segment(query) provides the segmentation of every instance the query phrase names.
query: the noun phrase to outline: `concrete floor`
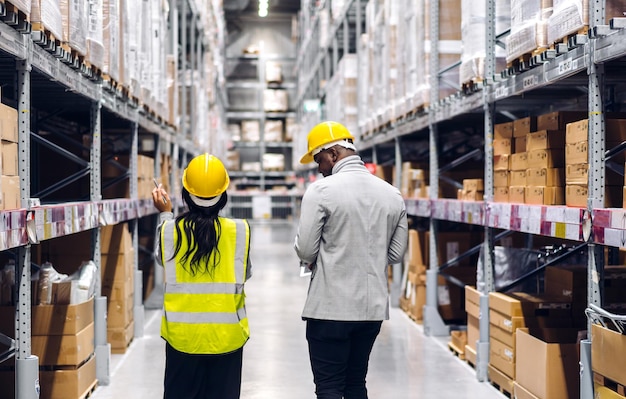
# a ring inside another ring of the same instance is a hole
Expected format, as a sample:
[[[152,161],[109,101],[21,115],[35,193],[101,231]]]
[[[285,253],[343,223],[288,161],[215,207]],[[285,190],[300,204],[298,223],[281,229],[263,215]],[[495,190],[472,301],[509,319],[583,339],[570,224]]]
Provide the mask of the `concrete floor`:
[[[305,323],[299,318],[308,288],[308,279],[299,277],[298,261],[292,248],[295,227],[291,224],[268,223],[252,224],[251,258],[255,276],[246,284],[247,308],[252,337],[245,347],[242,389],[242,399],[298,399],[315,397],[304,331]],[[399,308],[391,308],[391,319],[384,323],[372,353],[367,384],[370,398],[401,399],[435,398],[442,399],[501,399],[505,397],[488,383],[478,382],[473,369],[450,353],[446,345],[447,340],[424,336],[422,327],[414,323]],[[153,399],[162,397],[164,362],[164,342],[159,336],[160,310],[146,310],[144,336],[134,340],[126,354],[112,355],[110,368],[111,385],[96,388],[92,399],[110,399],[122,397]]]

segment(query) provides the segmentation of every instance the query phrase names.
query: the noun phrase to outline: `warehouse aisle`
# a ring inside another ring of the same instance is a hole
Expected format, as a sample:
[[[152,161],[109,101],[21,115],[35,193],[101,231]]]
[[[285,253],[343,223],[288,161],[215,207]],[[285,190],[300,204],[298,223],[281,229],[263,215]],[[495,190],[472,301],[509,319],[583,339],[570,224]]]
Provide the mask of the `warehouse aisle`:
[[[242,399],[292,399],[315,398],[304,332],[305,325],[300,316],[308,285],[307,278],[300,278],[297,259],[292,249],[294,226],[290,224],[265,223],[252,225],[253,236],[251,257],[254,268],[254,275],[247,285],[247,306],[252,336],[244,351],[244,368],[242,390]],[[425,337],[420,326],[416,325],[399,308],[392,308],[390,321],[385,322],[372,354],[368,379],[369,396],[373,399],[413,399],[424,398],[453,399],[502,399],[502,395],[487,383],[478,383],[472,369],[449,352],[443,340]],[[109,399],[124,397],[152,399],[162,397],[162,384],[164,364],[164,342],[159,336],[160,310],[146,311],[145,337],[135,340],[125,355],[113,355],[111,362],[111,385],[96,388],[93,399]]]

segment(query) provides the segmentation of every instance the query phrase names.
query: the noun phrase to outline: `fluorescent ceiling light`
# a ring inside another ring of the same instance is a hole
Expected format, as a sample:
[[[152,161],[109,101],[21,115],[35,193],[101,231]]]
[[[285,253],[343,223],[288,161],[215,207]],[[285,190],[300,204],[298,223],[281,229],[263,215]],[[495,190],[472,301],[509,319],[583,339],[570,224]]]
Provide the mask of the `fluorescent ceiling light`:
[[[268,0],[259,0],[259,6],[258,13],[259,17],[266,17],[268,14],[268,9],[269,7]]]

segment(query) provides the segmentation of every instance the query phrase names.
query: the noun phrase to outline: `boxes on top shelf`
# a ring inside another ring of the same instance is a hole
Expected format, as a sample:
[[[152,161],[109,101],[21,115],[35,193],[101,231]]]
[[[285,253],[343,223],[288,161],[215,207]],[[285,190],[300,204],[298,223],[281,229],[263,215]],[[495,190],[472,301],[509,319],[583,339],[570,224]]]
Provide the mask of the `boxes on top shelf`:
[[[264,110],[267,112],[285,112],[289,109],[288,94],[286,90],[278,89],[265,89],[263,93],[263,98]]]
[[[507,122],[505,123],[501,123],[494,125],[494,131],[493,135],[494,139],[499,139],[504,138],[509,139],[513,137],[513,122]]]
[[[283,78],[282,73],[282,65],[277,61],[266,61],[265,66],[265,81],[268,83],[282,83]]]
[[[54,0],[31,0],[31,6],[30,23],[31,21],[33,31],[48,31],[52,36],[50,39],[62,40],[63,34],[63,27],[60,7],[59,6],[59,2]]]
[[[256,142],[260,141],[260,122],[257,120],[242,120],[241,123],[241,140],[248,142]]]
[[[264,126],[264,142],[283,142],[283,137],[284,125],[282,120],[266,120]]]
[[[530,151],[544,149],[563,149],[565,146],[565,130],[541,130],[536,132],[532,132],[526,135],[526,147],[525,151]]]
[[[532,132],[537,131],[537,118],[533,116],[528,116],[530,117],[521,118],[513,121],[513,137],[523,137]]]

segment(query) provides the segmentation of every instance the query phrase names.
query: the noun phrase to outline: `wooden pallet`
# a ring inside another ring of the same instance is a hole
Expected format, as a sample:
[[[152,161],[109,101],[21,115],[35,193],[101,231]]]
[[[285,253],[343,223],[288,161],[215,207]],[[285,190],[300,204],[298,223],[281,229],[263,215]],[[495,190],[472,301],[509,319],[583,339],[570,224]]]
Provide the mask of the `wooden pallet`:
[[[563,37],[556,40],[550,45],[550,49],[554,50],[558,53],[560,49],[567,50],[576,47],[576,37],[579,35],[588,36],[589,26],[584,26],[576,31]]]
[[[452,353],[460,359],[465,361],[465,357],[464,348],[458,348],[454,343],[450,342],[448,343],[448,347]]]
[[[473,368],[475,369],[476,368],[477,358],[477,354],[475,350],[467,344],[464,349],[465,357],[466,362]]]
[[[95,390],[97,386],[97,380],[90,385],[90,387],[77,399],[85,399],[91,397],[95,391]]]
[[[476,92],[482,86],[484,79],[479,77],[475,77],[466,82],[462,83],[462,92],[465,94],[470,94]]]
[[[514,380],[509,377],[499,370],[491,365],[488,365],[488,379],[492,386],[493,386],[508,398],[513,398],[513,392]]]
[[[26,13],[11,2],[12,1],[5,0],[0,0],[0,15],[2,16],[0,19],[4,21],[7,25],[12,26],[16,30],[21,33],[30,33],[31,29],[30,19],[30,15]]]

